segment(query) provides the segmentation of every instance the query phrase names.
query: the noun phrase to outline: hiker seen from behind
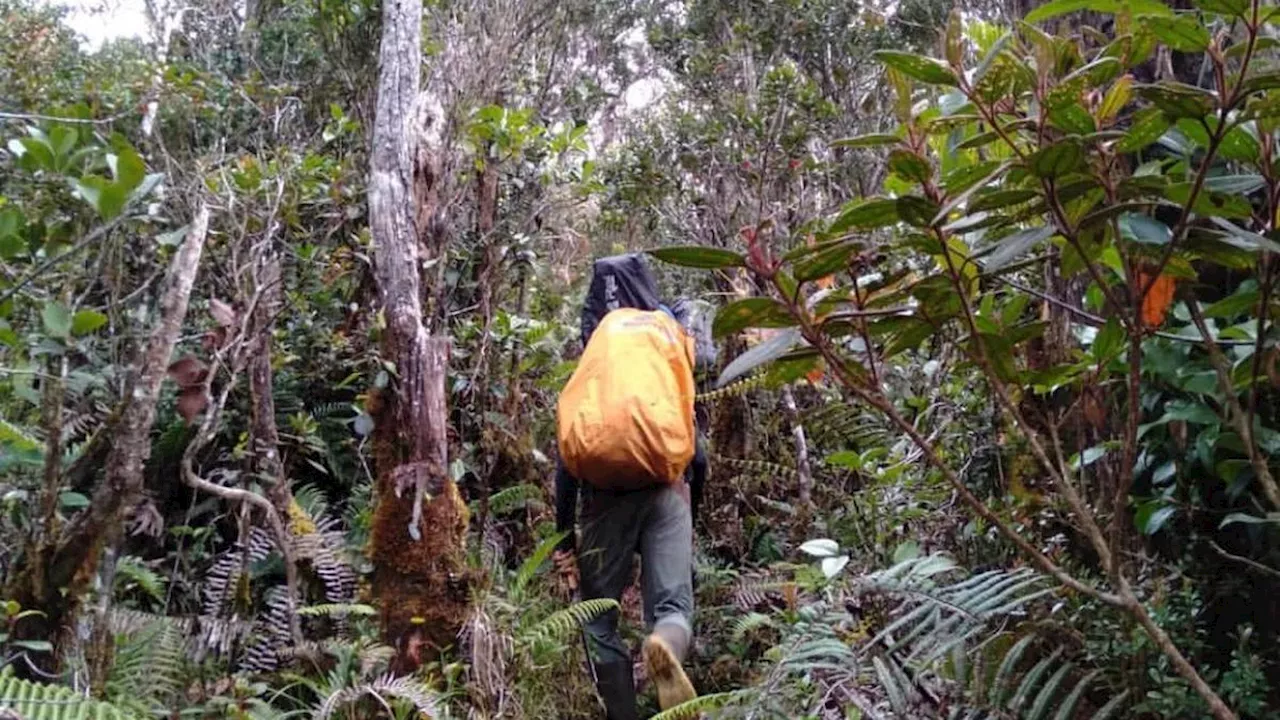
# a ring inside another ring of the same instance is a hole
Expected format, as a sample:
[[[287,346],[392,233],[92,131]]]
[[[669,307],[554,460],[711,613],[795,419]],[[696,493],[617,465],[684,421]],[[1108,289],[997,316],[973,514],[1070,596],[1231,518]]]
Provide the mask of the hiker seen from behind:
[[[697,694],[682,667],[693,641],[693,522],[706,474],[705,452],[698,440],[694,411],[696,362],[705,354],[681,320],[689,324],[692,304],[681,300],[674,311],[659,300],[656,283],[642,256],[634,254],[597,259],[583,312],[583,356],[559,398],[557,423],[560,460],[556,482],[557,529],[568,534],[557,554],[559,563],[576,556],[582,599],[620,599],[632,576],[635,554],[639,554],[646,635],[641,653],[663,710],[689,700]],[[585,632],[595,683],[609,720],[638,719],[631,655],[618,632],[619,614],[615,609],[586,625]],[[581,509],[577,535],[573,532],[580,499]]]

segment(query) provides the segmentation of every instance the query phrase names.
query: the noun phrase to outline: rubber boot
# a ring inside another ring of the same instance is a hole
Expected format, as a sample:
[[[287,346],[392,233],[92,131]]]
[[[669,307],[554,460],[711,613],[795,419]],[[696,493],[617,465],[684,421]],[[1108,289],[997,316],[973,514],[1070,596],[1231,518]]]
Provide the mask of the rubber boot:
[[[649,676],[657,689],[660,709],[666,710],[693,699],[696,693],[682,666],[690,640],[689,633],[685,628],[673,623],[658,623],[644,642],[642,650]]]
[[[631,662],[604,662],[594,666],[597,683],[597,690],[605,706],[607,720],[639,720]]]

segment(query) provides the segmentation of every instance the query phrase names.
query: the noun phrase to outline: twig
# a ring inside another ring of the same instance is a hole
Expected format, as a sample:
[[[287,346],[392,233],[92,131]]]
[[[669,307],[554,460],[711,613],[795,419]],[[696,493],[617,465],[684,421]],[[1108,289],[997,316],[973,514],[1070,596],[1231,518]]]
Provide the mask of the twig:
[[[1218,379],[1220,389],[1227,406],[1227,418],[1243,441],[1244,447],[1256,477],[1273,508],[1280,508],[1280,487],[1270,470],[1267,456],[1262,453],[1255,439],[1252,425],[1248,421],[1248,416],[1237,397],[1232,378],[1231,362],[1223,353],[1218,340],[1213,335],[1195,297],[1184,291],[1184,302],[1195,325],[1199,331]]]
[[[130,111],[125,111],[106,118],[91,119],[76,118],[29,113],[0,112],[0,119],[7,120],[22,120],[47,121],[74,124],[110,124],[128,115]]]
[[[245,503],[262,510],[271,527],[284,562],[291,630],[295,643],[302,641],[300,622],[297,612],[298,586],[297,567],[291,544],[291,537],[274,505],[266,497],[247,490],[218,485],[200,476],[194,469],[195,455],[203,449],[212,438],[240,370],[240,353],[244,346],[249,325],[261,293],[251,300],[249,309],[244,315],[239,333],[228,347],[234,348],[232,365],[228,369],[231,377],[222,388],[217,400],[208,409],[196,435],[184,451],[181,463],[183,478],[194,489],[234,502]],[[219,366],[225,364],[219,352],[207,374],[201,391],[208,397]]]
[[[1208,540],[1208,544],[1223,558],[1239,562],[1255,570],[1274,578],[1280,578],[1280,571],[1272,568],[1252,559],[1242,556],[1233,554],[1227,551],[1212,540]]]
[[[1107,319],[1071,304],[1055,296],[1022,284],[1004,277],[996,277],[997,280],[1015,289],[1026,293],[1077,316],[1089,326],[1099,328],[1103,327],[1108,323]],[[1200,344],[1204,341],[1198,338],[1161,331],[1153,334],[1163,339],[1193,344]],[[1218,344],[1235,346],[1244,345],[1252,345],[1254,341],[1240,340],[1228,340],[1218,339]]]
[[[138,201],[135,201],[123,209],[117,217],[103,225],[96,228],[65,252],[48,259],[32,270],[18,282],[0,295],[0,306],[24,288],[28,284],[54,265],[68,259],[103,237],[120,225],[128,218],[128,210]]]

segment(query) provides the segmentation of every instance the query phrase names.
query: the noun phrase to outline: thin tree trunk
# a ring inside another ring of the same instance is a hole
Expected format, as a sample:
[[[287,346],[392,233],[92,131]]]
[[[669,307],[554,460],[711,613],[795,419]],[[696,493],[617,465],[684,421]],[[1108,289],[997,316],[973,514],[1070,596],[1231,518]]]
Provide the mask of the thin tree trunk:
[[[253,469],[265,483],[267,495],[281,518],[287,522],[291,515],[293,496],[286,477],[280,451],[279,433],[276,422],[272,365],[274,319],[279,310],[281,302],[280,283],[281,268],[278,256],[268,248],[259,261],[257,269],[256,289],[261,295],[252,319],[252,342],[248,360],[252,410],[250,431],[253,453]]]
[[[468,601],[464,542],[468,520],[466,506],[447,472],[447,416],[444,385],[450,339],[430,336],[423,324],[418,222],[432,219],[435,209],[414,203],[433,199],[432,187],[438,178],[432,149],[421,150],[435,128],[423,123],[430,99],[420,97],[422,4],[414,0],[384,0],[377,103],[372,143],[369,201],[376,281],[387,325],[384,337],[384,357],[394,364],[395,374],[382,409],[375,418],[376,502],[371,541],[375,568],[373,589],[380,605],[384,640],[396,649],[395,670],[405,673],[453,642],[465,617]]]
[[[141,500],[144,486],[144,468],[151,451],[150,432],[154,423],[158,398],[185,316],[204,247],[209,216],[208,208],[202,205],[187,237],[171,262],[166,288],[160,302],[160,319],[143,354],[106,461],[105,478],[94,493],[90,507],[72,521],[55,546],[46,546],[37,558],[29,558],[27,568],[19,568],[6,594],[24,607],[42,610],[42,614],[25,618],[14,630],[13,639],[61,639],[61,633],[72,625],[90,580],[94,577],[103,547],[122,527],[128,512]]]
[[[797,522],[797,528],[803,528],[807,532],[807,520],[812,516],[812,476],[805,433],[793,392],[790,385],[784,385],[781,392],[783,404],[788,421],[791,423],[798,483],[797,492],[797,503],[801,522]]]

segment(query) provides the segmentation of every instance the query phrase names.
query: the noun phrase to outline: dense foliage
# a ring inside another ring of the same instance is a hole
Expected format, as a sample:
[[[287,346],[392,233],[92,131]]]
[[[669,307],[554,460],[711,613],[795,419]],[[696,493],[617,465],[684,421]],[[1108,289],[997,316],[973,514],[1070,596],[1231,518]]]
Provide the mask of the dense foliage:
[[[56,9],[24,0],[0,0],[0,717],[403,718],[598,718],[578,628],[615,603],[578,600],[575,568],[554,562],[554,403],[579,354],[578,306],[593,257],[646,250],[666,294],[711,307],[720,367],[701,379],[697,410],[709,432],[712,472],[696,532],[697,637],[688,669],[702,697],[660,718],[1098,717],[1276,717],[1280,709],[1280,509],[1276,283],[1280,209],[1280,11],[1256,0],[1060,0],[1009,7],[912,0],[892,4],[507,0],[427,3],[421,28],[422,97],[388,98],[380,51],[398,3],[345,0],[150,4],[150,38],[84,49]],[[403,210],[414,228],[413,297],[393,294],[384,217],[374,216],[389,106],[407,107]],[[406,428],[404,308],[413,306],[426,347],[447,348],[439,380],[446,408],[432,428]],[[641,630],[640,597],[629,591],[620,606],[633,640]],[[412,448],[418,431],[448,458],[435,468]],[[389,544],[406,524],[428,536]]]

